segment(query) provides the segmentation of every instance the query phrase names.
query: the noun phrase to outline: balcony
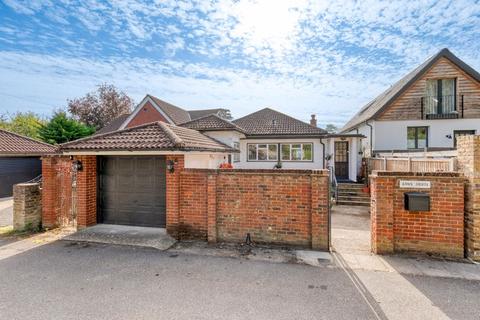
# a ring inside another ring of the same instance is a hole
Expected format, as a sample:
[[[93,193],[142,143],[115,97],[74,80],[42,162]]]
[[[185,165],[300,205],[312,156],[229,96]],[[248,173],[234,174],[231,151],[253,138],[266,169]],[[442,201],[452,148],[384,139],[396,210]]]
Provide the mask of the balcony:
[[[464,95],[445,95],[443,96],[425,96],[421,98],[421,109],[422,119],[456,119],[464,117]]]

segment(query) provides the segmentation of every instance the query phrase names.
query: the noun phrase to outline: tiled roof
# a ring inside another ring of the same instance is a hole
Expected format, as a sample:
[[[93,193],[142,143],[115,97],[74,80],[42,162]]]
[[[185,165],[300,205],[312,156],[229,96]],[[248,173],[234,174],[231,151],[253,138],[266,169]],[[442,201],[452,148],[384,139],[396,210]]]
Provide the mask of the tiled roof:
[[[55,153],[56,147],[52,145],[32,139],[28,137],[23,136],[4,130],[0,129],[0,155],[40,155],[44,154]]]
[[[157,151],[169,150],[190,151],[233,152],[232,148],[204,135],[198,131],[169,124],[162,122],[155,122],[126,129],[89,137],[66,143],[60,146],[63,151],[75,150],[92,151]]]
[[[480,74],[457,57],[447,49],[445,48],[427,60],[394,84],[392,86],[366,105],[345,124],[341,131],[342,132],[349,131],[361,123],[374,118],[378,115],[381,114],[385,107],[386,107],[397,98],[427,71],[435,63],[441,58],[444,57],[448,59],[475,79],[480,82]]]
[[[234,130],[239,132],[243,132],[243,130],[235,124],[227,120],[222,118],[215,114],[211,114],[182,124],[180,126],[196,130],[203,131],[229,130]]]
[[[166,115],[176,124],[184,123],[191,120],[189,112],[181,108],[164,101],[151,95],[148,95],[155,103],[159,107],[163,110]]]
[[[220,108],[215,108],[217,109],[213,109],[195,110],[189,110],[188,112],[190,116],[191,119],[194,120],[205,117],[206,116],[214,114],[218,115],[218,113],[222,111],[226,111],[226,109]]]
[[[246,134],[254,136],[258,135],[263,136],[279,136],[314,135],[312,136],[321,135],[325,135],[326,131],[320,128],[315,127],[311,125],[269,108],[266,108],[248,115],[242,118],[233,121],[233,123],[243,129]]]
[[[96,135],[100,134],[104,134],[110,132],[118,130],[121,126],[126,120],[130,115],[131,114],[123,114],[113,120],[107,125],[99,130],[95,133]]]

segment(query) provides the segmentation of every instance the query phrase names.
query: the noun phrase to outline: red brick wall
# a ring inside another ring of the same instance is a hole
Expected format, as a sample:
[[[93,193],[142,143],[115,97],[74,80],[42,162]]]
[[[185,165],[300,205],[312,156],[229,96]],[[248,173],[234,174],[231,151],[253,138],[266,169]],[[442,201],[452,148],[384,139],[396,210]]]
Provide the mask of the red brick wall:
[[[135,116],[127,125],[126,127],[128,128],[148,123],[158,121],[168,122],[161,114],[150,102],[146,102],[142,109]]]
[[[42,224],[43,228],[52,228],[58,226],[65,226],[74,224],[74,214],[72,211],[72,161],[67,157],[44,157],[42,160]]]
[[[81,161],[83,169],[77,172],[77,186],[76,188],[77,192],[76,196],[77,200],[77,226],[79,229],[96,224],[97,222],[97,156],[89,155],[87,156],[76,156],[75,159]]]
[[[179,227],[180,219],[179,221],[180,211],[180,176],[183,171],[184,167],[184,155],[172,155],[170,156],[166,156],[167,166],[169,161],[174,161],[174,172],[172,173],[167,170],[166,179],[166,228],[168,233],[174,237],[179,238]]]
[[[464,222],[464,177],[455,173],[443,173],[421,174],[390,172],[375,172],[371,177],[372,202],[371,213],[372,251],[381,254],[399,252],[407,252],[433,254],[452,257],[463,257],[464,251]],[[430,211],[422,212],[411,212],[404,209],[404,192],[424,192],[430,195]],[[399,187],[400,180],[431,181],[431,189],[408,189]]]
[[[458,169],[466,176],[465,201],[465,248],[468,257],[476,261],[480,261],[480,135],[474,136],[463,136],[458,138],[457,143],[457,157]]]
[[[328,250],[328,176],[326,171],[292,170],[217,170],[185,169],[180,176],[179,237],[207,239],[211,242],[223,241],[243,242],[248,232],[253,241],[259,243],[284,244]]]

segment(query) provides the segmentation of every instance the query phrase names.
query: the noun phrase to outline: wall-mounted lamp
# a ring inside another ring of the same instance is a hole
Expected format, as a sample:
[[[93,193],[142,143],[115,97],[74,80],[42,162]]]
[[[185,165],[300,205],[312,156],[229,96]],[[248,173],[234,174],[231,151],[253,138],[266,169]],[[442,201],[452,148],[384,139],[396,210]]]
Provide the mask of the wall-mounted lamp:
[[[166,165],[167,169],[170,173],[173,173],[175,169],[175,164],[178,162],[175,160],[168,160]]]
[[[72,166],[75,172],[76,171],[82,171],[83,169],[83,165],[81,161],[79,160],[75,160],[74,162],[73,160]]]

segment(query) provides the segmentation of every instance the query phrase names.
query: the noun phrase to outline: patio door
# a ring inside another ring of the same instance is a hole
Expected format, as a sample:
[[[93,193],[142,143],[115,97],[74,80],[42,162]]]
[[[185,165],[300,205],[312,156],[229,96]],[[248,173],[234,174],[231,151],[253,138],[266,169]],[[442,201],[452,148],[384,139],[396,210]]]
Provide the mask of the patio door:
[[[338,180],[349,180],[349,146],[348,141],[335,141],[335,150],[334,154],[335,158],[334,157],[335,165],[335,175]]]

